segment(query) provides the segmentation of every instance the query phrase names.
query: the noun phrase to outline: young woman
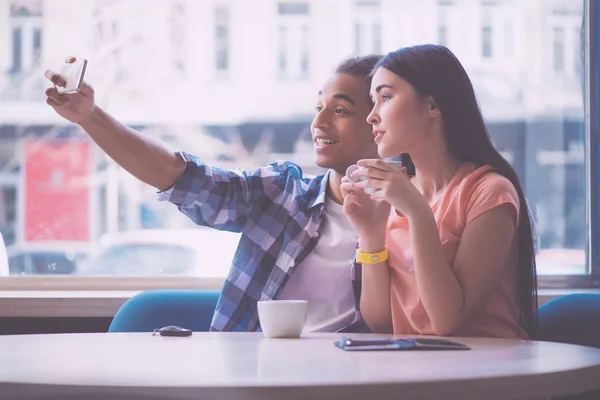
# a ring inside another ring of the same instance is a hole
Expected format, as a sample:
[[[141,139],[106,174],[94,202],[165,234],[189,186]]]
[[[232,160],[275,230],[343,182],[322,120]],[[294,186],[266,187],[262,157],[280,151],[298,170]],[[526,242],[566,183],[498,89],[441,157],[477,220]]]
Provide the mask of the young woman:
[[[444,46],[423,45],[401,49],[388,54],[375,67],[370,92],[375,105],[367,121],[372,124],[379,155],[385,159],[403,153],[404,168],[400,169],[382,160],[361,160],[354,177],[363,176],[369,179],[355,183],[343,178],[344,209],[359,235],[358,263],[362,262],[362,291],[360,306],[363,317],[373,332],[517,338],[535,337],[537,326],[536,274],[531,220],[517,174],[492,145],[467,74],[457,58]],[[376,189],[370,197],[362,190],[367,187]]]

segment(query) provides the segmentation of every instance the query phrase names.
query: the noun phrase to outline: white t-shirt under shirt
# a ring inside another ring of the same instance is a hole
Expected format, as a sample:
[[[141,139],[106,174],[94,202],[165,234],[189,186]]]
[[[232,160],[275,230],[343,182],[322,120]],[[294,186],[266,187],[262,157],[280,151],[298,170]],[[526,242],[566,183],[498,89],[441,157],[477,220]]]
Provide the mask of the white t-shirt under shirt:
[[[283,289],[279,298],[283,300],[308,300],[308,312],[304,332],[334,332],[346,327],[352,323],[354,316],[354,299],[351,276],[351,269],[355,254],[358,239],[358,235],[343,212],[343,207],[327,197],[323,225],[320,232],[320,237],[314,249],[296,269]]]

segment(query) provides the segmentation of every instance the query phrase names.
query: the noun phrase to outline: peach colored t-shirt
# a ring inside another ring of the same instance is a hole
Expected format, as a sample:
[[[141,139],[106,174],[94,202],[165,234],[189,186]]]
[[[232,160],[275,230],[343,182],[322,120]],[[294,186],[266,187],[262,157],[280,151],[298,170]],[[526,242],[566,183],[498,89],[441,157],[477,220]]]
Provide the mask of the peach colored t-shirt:
[[[452,267],[462,233],[468,223],[486,211],[503,204],[513,204],[519,214],[519,201],[516,189],[508,179],[494,172],[491,166],[478,167],[471,163],[465,163],[459,168],[443,193],[432,206],[444,253],[448,264]],[[432,324],[418,293],[412,253],[410,246],[408,221],[392,209],[388,223],[386,243],[389,250],[389,255],[391,306],[394,334],[435,334]],[[516,260],[518,242],[515,238],[500,279],[482,305],[476,309],[454,336],[516,338],[528,339],[527,335],[518,325]]]

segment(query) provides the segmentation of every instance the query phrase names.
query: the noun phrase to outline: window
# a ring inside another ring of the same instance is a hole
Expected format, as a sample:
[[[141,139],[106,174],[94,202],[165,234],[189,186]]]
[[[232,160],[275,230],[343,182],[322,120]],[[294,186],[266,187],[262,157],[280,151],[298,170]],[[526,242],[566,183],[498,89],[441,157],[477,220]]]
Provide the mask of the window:
[[[279,46],[278,51],[278,67],[280,79],[287,80],[303,80],[307,79],[309,75],[310,59],[310,32],[309,28],[310,18],[308,3],[301,2],[282,2],[278,4],[278,18],[279,20],[278,33]]]
[[[230,22],[229,9],[229,5],[218,5],[215,10],[215,67],[218,72],[227,72],[229,69],[229,51],[230,53],[229,45],[230,37],[229,26]]]
[[[308,3],[300,2],[282,2],[278,4],[278,11],[279,15],[308,15],[309,9]]]
[[[90,37],[89,48],[94,56],[96,78],[117,85],[122,90],[120,94],[135,95],[139,87],[150,81],[174,83],[174,79],[181,81],[185,75],[186,69],[184,59],[187,52],[187,39],[185,18],[187,1],[181,0],[172,0],[161,3],[160,6],[150,7],[137,1],[96,0],[85,7],[91,15],[90,22],[91,28],[85,37]],[[53,36],[61,36],[64,42],[70,43],[74,38],[63,33],[58,33]],[[158,45],[165,49],[159,58],[153,53]],[[50,2],[46,1],[45,6],[51,8]],[[140,70],[140,65],[151,66]],[[146,21],[145,26],[136,21]],[[74,42],[70,46],[77,46]]]
[[[492,28],[492,12],[491,8],[495,5],[491,4],[484,3],[483,8],[482,18],[481,35],[481,54],[483,58],[492,58],[493,43]]]
[[[93,43],[93,49],[96,54],[105,55],[98,61],[102,63],[102,69],[105,73],[105,79],[114,82],[122,83],[130,76],[124,61],[124,44],[121,38],[124,33],[119,28],[121,10],[117,11],[114,3],[109,3],[105,5],[98,3],[94,13]]]
[[[14,74],[28,72],[39,65],[41,55],[42,43],[42,5],[41,1],[11,1],[10,8],[11,44],[11,57],[12,63],[10,71]]]
[[[12,31],[12,44],[13,48],[12,61],[12,72],[20,72],[22,69],[22,27],[14,27]]]
[[[555,72],[560,72],[564,71],[565,67],[565,33],[562,27],[557,27],[553,29],[553,68]]]
[[[443,46],[450,47],[450,41],[448,29],[450,23],[450,18],[448,14],[451,14],[454,9],[454,2],[449,0],[438,0],[437,13],[438,17],[437,36],[437,43]]]
[[[504,52],[506,57],[513,57],[513,46],[514,46],[513,42],[514,38],[513,33],[513,22],[511,18],[506,18],[504,26]]]
[[[33,32],[33,44],[34,54],[36,54],[38,58],[40,56],[39,55],[41,51],[41,42],[42,38],[41,29],[37,28],[35,28]]]
[[[309,73],[309,33],[308,26],[303,26],[301,32],[301,77],[307,77]]]
[[[583,45],[582,34],[583,36],[582,27],[577,27],[573,33],[574,40],[575,44],[573,48],[574,48],[574,64],[573,62],[575,75],[579,80],[583,75],[583,65],[585,61],[585,48]]]
[[[17,204],[16,201],[16,179],[14,179],[16,174],[9,174],[5,172],[1,175],[4,176],[4,182],[0,182],[0,235],[2,235],[5,243],[13,243],[15,239],[16,211]]]
[[[379,1],[357,1],[355,4],[355,26],[354,39],[355,45],[354,54],[359,55],[377,54],[381,53],[381,5]]]
[[[381,37],[382,33],[381,24],[374,24],[372,28],[373,30],[373,52],[374,54],[378,54],[382,53],[382,42]]]
[[[27,81],[16,77],[36,66],[36,53],[52,59],[63,59],[70,39],[90,61],[88,79],[95,87],[98,101],[125,123],[166,143],[172,150],[184,150],[221,168],[256,168],[281,158],[297,161],[306,173],[317,174],[309,132],[316,93],[334,66],[349,55],[379,52],[408,44],[438,41],[454,51],[471,76],[492,140],[518,172],[525,189],[538,234],[538,267],[541,285],[590,284],[598,269],[593,251],[599,223],[590,215],[599,205],[592,202],[598,173],[593,168],[598,150],[592,138],[597,109],[589,100],[589,82],[597,65],[589,57],[590,28],[585,0],[545,1],[535,7],[523,0],[416,2],[412,0],[378,1],[336,0],[334,9],[329,1],[214,1],[211,7],[198,6],[194,1],[168,0],[155,3],[137,0],[10,1],[10,12],[0,13],[0,40],[6,44],[1,89],[10,82],[15,91],[0,97],[0,229],[18,275],[53,276],[39,285],[51,285],[89,277],[94,284],[124,285],[152,270],[151,276],[167,274],[169,278],[150,280],[154,286],[168,285],[173,276],[198,278],[206,271],[223,277],[239,235],[221,239],[212,229],[201,231],[215,245],[228,246],[213,269],[199,271],[191,264],[190,245],[180,250],[183,241],[164,243],[141,238],[150,230],[162,239],[196,227],[172,205],[156,201],[156,191],[132,178],[101,152],[76,125],[64,123],[47,110],[42,94],[35,100],[21,102],[19,93],[32,90]],[[157,262],[161,245],[169,256],[176,251],[189,267],[168,269]],[[125,257],[119,268],[101,268],[100,256],[104,251],[106,259]],[[235,59],[246,64],[215,85],[215,72],[230,72]],[[71,24],[70,5],[89,18],[89,23]],[[393,23],[398,10],[419,21],[418,25]],[[149,262],[146,270],[138,264],[126,272],[128,258]],[[127,241],[137,254],[121,251]],[[100,274],[116,280],[92,280]],[[2,278],[0,288],[11,278]]]
[[[286,26],[280,26],[279,29],[279,58],[278,56],[279,64],[278,64],[280,76],[284,76],[288,69],[288,57],[287,53],[286,44],[288,41],[288,30]]]
[[[491,58],[492,56],[492,30],[491,26],[486,26],[482,27],[482,57],[485,58]]]
[[[170,42],[172,68],[180,72],[180,76],[185,77],[186,64],[185,57],[187,40],[185,19],[187,15],[187,6],[184,1],[179,0],[179,1],[174,0],[170,2],[169,12],[170,18],[169,22],[170,28]]]
[[[552,48],[551,61],[555,75],[559,75],[562,80],[571,82],[571,84],[581,84],[583,55],[582,44],[582,16],[577,3],[572,3],[563,0],[554,2],[548,16],[549,28],[548,43]]]
[[[437,43],[443,46],[448,46],[448,30],[447,26],[443,25],[439,25],[441,26],[438,26],[438,38]]]

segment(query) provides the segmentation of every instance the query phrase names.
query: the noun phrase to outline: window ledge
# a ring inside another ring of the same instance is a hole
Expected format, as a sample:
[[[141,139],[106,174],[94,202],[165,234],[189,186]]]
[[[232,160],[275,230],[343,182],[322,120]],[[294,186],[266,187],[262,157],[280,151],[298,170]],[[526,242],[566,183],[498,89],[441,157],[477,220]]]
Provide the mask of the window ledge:
[[[113,317],[121,306],[130,298],[141,291],[81,291],[59,290],[47,290],[29,291],[11,290],[9,291],[0,291],[0,317]]]
[[[555,298],[565,295],[579,293],[591,293],[600,294],[600,288],[545,288],[541,289],[538,289],[538,303],[540,306]]]
[[[2,290],[0,294],[0,317],[105,317],[112,318],[121,306],[129,299],[142,290]],[[600,288],[596,289],[539,289],[538,300],[540,305],[562,295],[577,293],[600,293]],[[215,285],[214,289],[219,289],[221,286]],[[209,289],[207,286],[202,289]]]
[[[82,279],[78,278],[58,278],[54,279],[34,278],[11,278],[0,279],[0,317],[113,317],[121,306],[130,298],[142,291],[156,289],[184,289],[207,290],[221,290],[225,278],[180,278],[166,277],[162,279],[150,278],[123,278],[119,279],[109,278],[105,279],[101,278]]]

